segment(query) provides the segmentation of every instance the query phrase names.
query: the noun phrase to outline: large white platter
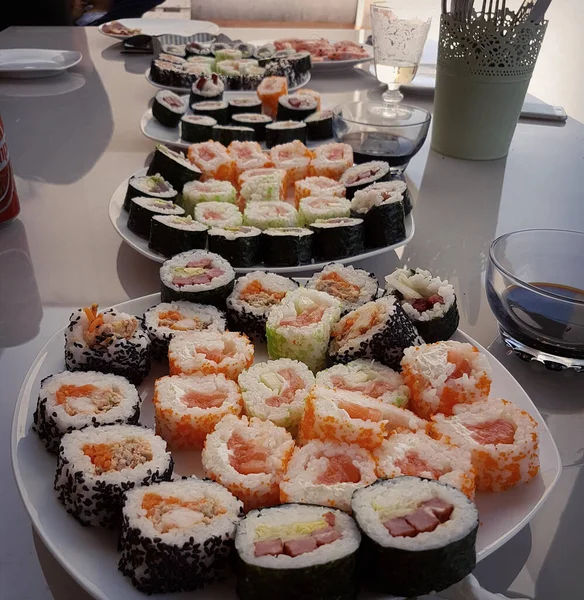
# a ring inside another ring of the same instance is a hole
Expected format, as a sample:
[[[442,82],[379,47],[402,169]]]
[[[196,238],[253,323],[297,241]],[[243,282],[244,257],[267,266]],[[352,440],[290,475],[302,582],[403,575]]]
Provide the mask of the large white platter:
[[[151,250],[148,246],[148,241],[129,230],[127,226],[128,213],[122,209],[128,183],[128,178],[118,186],[110,200],[109,209],[110,221],[121,238],[136,251],[155,262],[163,263],[167,258]],[[349,264],[381,254],[387,253],[407,244],[414,237],[415,227],[412,211],[405,219],[406,231],[406,237],[401,241],[393,245],[368,251],[357,255],[335,261],[341,264]],[[331,261],[325,261],[295,266],[283,267],[270,266],[265,268],[273,273],[290,274],[320,270]],[[255,270],[264,268],[261,264],[250,268],[234,268],[235,272],[239,274],[251,272]],[[134,175],[146,175],[147,168],[137,171]]]
[[[45,344],[30,368],[20,391],[13,419],[11,441],[12,463],[18,487],[34,527],[50,551],[71,576],[97,600],[144,600],[145,596],[133,588],[128,580],[117,571],[117,535],[113,532],[81,527],[77,521],[66,513],[53,491],[52,485],[56,464],[55,457],[46,452],[43,445],[31,428],[40,382],[48,375],[64,370],[63,348],[64,332],[62,328]],[[561,462],[557,448],[543,419],[525,392],[507,370],[485,349],[459,330],[452,339],[472,343],[487,356],[492,368],[492,396],[509,399],[528,412],[539,422],[541,474],[530,483],[499,494],[478,493],[476,498],[481,522],[477,542],[477,559],[481,560],[505,543],[522,529],[542,506],[556,484],[561,471]],[[232,580],[188,594],[152,595],[153,600],[235,600],[236,596]],[[144,400],[141,422],[148,426],[153,426],[152,390],[154,379],[167,373],[159,364],[139,389]],[[175,472],[180,475],[194,474],[201,475],[199,452],[177,452],[173,454],[176,462]],[[160,300],[158,293],[117,305],[124,312],[139,315]],[[256,344],[256,361],[266,361],[265,347]],[[366,596],[371,599],[382,600],[379,596]]]
[[[127,19],[119,19],[118,22],[127,27],[133,29],[140,28],[142,34],[153,36],[168,34],[178,35],[187,37],[199,33],[205,33],[216,34],[220,30],[217,24],[208,21],[169,19],[129,18]],[[107,33],[103,31],[104,24],[98,27],[99,31],[104,35],[117,39],[124,40],[131,36],[118,35]]]

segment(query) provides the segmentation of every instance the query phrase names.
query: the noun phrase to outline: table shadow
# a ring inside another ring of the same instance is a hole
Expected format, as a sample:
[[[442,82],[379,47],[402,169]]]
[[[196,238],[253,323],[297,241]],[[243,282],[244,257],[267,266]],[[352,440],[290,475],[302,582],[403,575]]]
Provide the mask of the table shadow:
[[[153,261],[138,253],[122,241],[119,248],[116,261],[118,277],[124,290],[130,298],[137,298],[160,291],[160,280],[159,276],[160,264]]]
[[[126,72],[134,74],[144,74],[151,63],[153,55],[151,54],[141,54],[123,53],[124,47],[122,42],[113,44],[102,51],[101,56],[104,60],[116,62],[123,62]]]

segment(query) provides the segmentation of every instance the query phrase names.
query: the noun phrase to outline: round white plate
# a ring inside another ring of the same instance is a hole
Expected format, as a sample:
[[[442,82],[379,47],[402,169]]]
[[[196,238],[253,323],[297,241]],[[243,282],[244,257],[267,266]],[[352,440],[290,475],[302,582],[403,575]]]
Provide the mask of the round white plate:
[[[127,228],[128,213],[122,209],[128,183],[128,179],[119,185],[110,199],[109,208],[109,214],[110,220],[116,231],[125,242],[135,250],[144,256],[158,263],[163,263],[167,258],[151,250],[148,246],[148,240],[138,236]],[[405,239],[393,245],[365,252],[361,254],[334,261],[339,264],[350,264],[361,260],[392,251],[409,243],[415,234],[415,226],[412,212],[405,218],[406,234]],[[246,268],[234,268],[235,272],[239,274],[247,273],[264,268],[274,273],[289,274],[317,271],[323,268],[332,261],[326,261],[294,266],[282,267],[272,266],[266,267],[262,265]],[[147,168],[138,171],[133,175],[146,175]]]
[[[134,29],[139,28],[142,34],[153,36],[168,34],[178,35],[187,37],[199,33],[205,33],[216,34],[220,30],[217,24],[208,21],[167,19],[130,18],[117,20],[126,27]],[[97,28],[104,35],[117,39],[124,40],[131,36],[114,35],[103,31],[104,23]]]
[[[17,78],[38,78],[55,76],[79,63],[82,58],[82,54],[76,51],[41,49],[29,49],[20,48],[16,49],[0,49],[0,77]]]
[[[420,65],[417,73],[413,80],[408,84],[403,84],[399,87],[401,91],[417,95],[433,95],[435,91],[436,79],[436,65]],[[369,68],[369,73],[375,77],[376,76],[375,65],[371,64]]]
[[[145,596],[136,590],[117,569],[117,536],[115,532],[83,527],[67,513],[57,499],[52,486],[56,463],[55,457],[47,452],[31,427],[41,381],[46,376],[64,370],[63,346],[64,329],[60,329],[42,348],[29,370],[20,391],[13,418],[11,440],[12,463],[18,488],[35,529],[52,554],[67,571],[96,600],[144,600]],[[480,517],[480,525],[476,547],[478,560],[483,559],[519,532],[542,506],[555,486],[561,471],[561,462],[557,448],[543,419],[525,392],[507,370],[487,351],[459,330],[452,339],[471,343],[486,355],[492,368],[492,396],[509,399],[531,414],[539,423],[541,472],[531,483],[497,494],[478,493],[476,499]],[[189,594],[152,595],[152,600],[184,600],[191,597],[198,600],[236,600],[234,581],[230,580]],[[161,365],[157,365],[139,389],[144,400],[140,421],[147,426],[153,427],[152,389],[155,378],[168,374]],[[201,475],[200,452],[172,452],[176,461],[175,472],[180,475],[194,474]],[[161,300],[158,293],[119,304],[117,308],[131,314],[140,315]],[[267,360],[265,346],[256,343],[256,362]],[[382,600],[381,596],[367,595],[370,600]]]

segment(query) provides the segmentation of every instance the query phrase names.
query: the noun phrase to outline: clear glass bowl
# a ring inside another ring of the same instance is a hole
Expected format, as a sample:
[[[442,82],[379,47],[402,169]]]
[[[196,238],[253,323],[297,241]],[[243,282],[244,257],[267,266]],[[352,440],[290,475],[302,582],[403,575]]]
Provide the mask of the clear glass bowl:
[[[431,116],[427,111],[413,106],[400,105],[397,111],[397,116],[388,121],[381,115],[386,104],[382,102],[358,101],[337,106],[333,110],[333,128],[336,140],[350,145],[353,149],[355,163],[361,163],[379,159],[388,163],[392,172],[400,172],[404,170],[413,156],[421,149],[427,137]]]
[[[509,233],[498,238],[491,244],[486,280],[486,291],[489,304],[498,322],[503,341],[523,358],[539,360],[551,368],[571,368],[584,371],[584,269],[581,264],[584,257],[584,233],[563,230],[533,229]]]

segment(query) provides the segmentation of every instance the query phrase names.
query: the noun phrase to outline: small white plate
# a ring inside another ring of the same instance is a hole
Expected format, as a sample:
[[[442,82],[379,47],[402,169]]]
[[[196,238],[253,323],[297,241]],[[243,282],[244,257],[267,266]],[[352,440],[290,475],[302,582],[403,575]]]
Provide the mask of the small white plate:
[[[31,49],[20,48],[16,49],[0,49],[0,77],[17,78],[38,78],[55,76],[79,63],[82,58],[82,54],[76,51],[43,49]]]
[[[187,37],[199,33],[205,33],[216,34],[220,30],[217,24],[208,21],[167,19],[129,18],[117,20],[118,22],[127,27],[133,29],[140,29],[142,34],[153,36],[168,34],[178,35]],[[108,24],[103,24],[98,27],[101,34],[120,40],[124,40],[132,36],[125,36],[112,34],[104,32],[103,27]]]

